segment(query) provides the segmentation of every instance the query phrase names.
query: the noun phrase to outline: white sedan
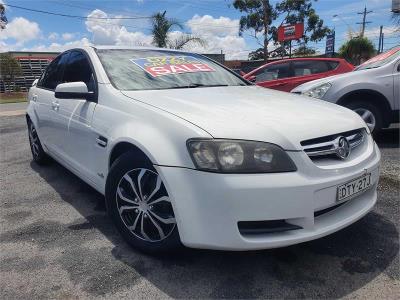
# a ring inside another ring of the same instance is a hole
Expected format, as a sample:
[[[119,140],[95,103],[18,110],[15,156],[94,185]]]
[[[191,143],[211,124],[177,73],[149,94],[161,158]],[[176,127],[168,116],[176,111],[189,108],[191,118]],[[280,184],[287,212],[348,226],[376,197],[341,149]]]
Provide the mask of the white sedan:
[[[34,161],[40,164],[45,163],[49,156],[63,165],[105,196],[107,209],[117,228],[129,243],[141,250],[151,252],[170,250],[182,244],[188,247],[233,250],[247,250],[280,247],[311,240],[330,234],[351,224],[370,212],[377,200],[377,185],[379,174],[380,152],[363,120],[354,112],[333,104],[254,86],[220,65],[198,54],[150,48],[85,47],[64,52],[53,61],[39,80],[30,90],[27,117],[30,143]]]

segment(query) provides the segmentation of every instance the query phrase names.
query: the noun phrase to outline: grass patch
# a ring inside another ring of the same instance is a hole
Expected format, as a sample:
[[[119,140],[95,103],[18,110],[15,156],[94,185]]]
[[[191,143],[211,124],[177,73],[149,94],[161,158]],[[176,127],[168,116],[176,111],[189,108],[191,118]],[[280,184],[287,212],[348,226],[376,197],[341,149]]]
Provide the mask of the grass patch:
[[[1,93],[0,96],[0,104],[10,103],[27,102],[26,96],[28,95],[25,93]]]

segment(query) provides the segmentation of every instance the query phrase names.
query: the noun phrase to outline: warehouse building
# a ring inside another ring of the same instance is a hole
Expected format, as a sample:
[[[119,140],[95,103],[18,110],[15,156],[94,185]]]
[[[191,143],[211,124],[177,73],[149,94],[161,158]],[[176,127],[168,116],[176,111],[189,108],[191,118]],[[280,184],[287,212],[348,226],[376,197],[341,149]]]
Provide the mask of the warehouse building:
[[[40,77],[40,76],[47,66],[59,53],[57,52],[34,52],[14,51],[10,51],[9,54],[10,54],[19,61],[22,71],[22,75],[16,77],[14,82],[12,83],[10,87],[6,86],[3,81],[0,81],[0,92],[12,92],[19,91],[23,92],[28,90],[34,80]]]

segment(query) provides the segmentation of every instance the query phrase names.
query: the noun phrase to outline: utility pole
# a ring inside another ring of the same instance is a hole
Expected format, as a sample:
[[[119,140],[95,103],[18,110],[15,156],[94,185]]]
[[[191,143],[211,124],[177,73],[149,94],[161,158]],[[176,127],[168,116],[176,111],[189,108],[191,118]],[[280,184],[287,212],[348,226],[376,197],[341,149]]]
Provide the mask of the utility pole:
[[[371,22],[367,22],[366,20],[366,16],[370,13],[372,13],[372,11],[367,11],[366,5],[363,12],[358,12],[359,15],[363,15],[363,21],[361,23],[359,22],[356,24],[360,24],[362,25],[362,29],[360,35],[360,37],[364,37],[365,30],[366,24],[373,23]]]
[[[381,48],[383,40],[382,41],[383,27],[381,24],[380,28],[379,41],[378,54],[381,53]]]

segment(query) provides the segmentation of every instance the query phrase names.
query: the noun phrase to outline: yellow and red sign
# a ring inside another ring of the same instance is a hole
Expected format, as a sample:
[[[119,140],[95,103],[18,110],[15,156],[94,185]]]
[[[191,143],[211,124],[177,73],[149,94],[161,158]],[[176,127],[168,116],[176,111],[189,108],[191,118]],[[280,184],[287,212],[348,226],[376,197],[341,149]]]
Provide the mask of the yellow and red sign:
[[[192,56],[184,55],[175,55],[171,56],[167,56],[149,57],[134,59],[130,59],[130,61],[138,66],[154,77],[166,75],[187,73],[206,72],[211,72],[215,70],[203,61],[199,60],[199,59]]]

